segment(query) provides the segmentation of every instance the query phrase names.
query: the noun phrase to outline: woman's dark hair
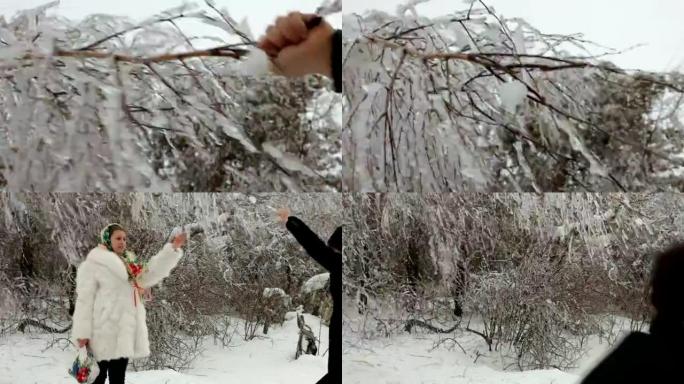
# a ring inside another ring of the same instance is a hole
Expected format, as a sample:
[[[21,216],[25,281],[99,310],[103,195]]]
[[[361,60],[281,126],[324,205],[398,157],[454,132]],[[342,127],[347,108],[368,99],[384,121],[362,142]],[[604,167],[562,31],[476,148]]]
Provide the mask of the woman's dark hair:
[[[125,233],[126,231],[121,225],[117,224],[112,224],[107,227],[110,243],[111,241],[111,236],[117,231],[121,231]]]
[[[125,232],[127,231],[120,225],[118,224],[113,224],[109,226],[109,231],[110,235],[114,233],[115,231],[119,230]]]
[[[651,300],[653,305],[657,311],[659,317],[668,318],[675,320],[684,320],[684,303],[681,299],[684,295],[684,243],[680,243],[670,248],[656,256],[652,277],[651,286]]]

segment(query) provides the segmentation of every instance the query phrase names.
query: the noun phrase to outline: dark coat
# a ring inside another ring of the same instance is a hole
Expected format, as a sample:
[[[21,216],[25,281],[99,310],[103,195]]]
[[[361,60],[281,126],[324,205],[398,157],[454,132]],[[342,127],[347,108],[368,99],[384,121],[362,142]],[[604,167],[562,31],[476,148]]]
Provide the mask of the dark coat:
[[[286,224],[287,228],[311,257],[330,273],[330,290],[333,301],[333,311],[330,323],[329,336],[328,377],[341,379],[334,382],[341,382],[342,354],[342,333],[341,329],[342,321],[342,258],[341,254],[331,247],[328,244],[338,243],[341,250],[341,227],[337,229],[326,245],[310,228],[295,216],[290,216]]]
[[[655,319],[652,324],[650,333],[633,332],[629,335],[596,367],[589,374],[582,382],[582,384],[632,384],[684,383],[684,351],[682,347],[684,340],[684,326],[682,322]]]
[[[335,90],[338,94],[342,92],[342,30],[336,30],[332,37],[333,41],[332,48],[332,55],[331,60],[333,77]]]

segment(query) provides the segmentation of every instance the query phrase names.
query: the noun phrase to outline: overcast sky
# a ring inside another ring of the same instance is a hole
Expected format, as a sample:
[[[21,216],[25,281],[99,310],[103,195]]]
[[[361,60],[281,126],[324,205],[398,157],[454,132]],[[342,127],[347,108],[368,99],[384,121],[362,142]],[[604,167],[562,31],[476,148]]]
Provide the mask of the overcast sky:
[[[497,13],[506,17],[521,17],[545,33],[583,33],[586,38],[602,45],[617,49],[623,49],[639,44],[646,45],[610,59],[618,65],[625,68],[660,71],[684,68],[684,23],[680,20],[684,14],[684,0],[485,0],[485,3],[494,7]],[[370,8],[394,13],[398,4],[405,1],[393,0],[343,0],[343,13],[360,13]],[[468,8],[464,0],[433,0],[417,7],[418,12],[426,16],[444,15]]]
[[[246,16],[253,33],[257,39],[265,31],[266,27],[274,21],[276,17],[292,11],[313,12],[324,1],[320,0],[214,0],[218,9],[225,7],[233,18],[239,22]],[[177,0],[61,0],[56,12],[61,15],[75,20],[79,20],[88,15],[95,13],[101,13],[119,15],[124,15],[137,20],[145,19],[164,10],[181,5],[183,1]],[[0,14],[8,18],[19,10],[35,7],[50,2],[50,0],[0,0]],[[225,37],[220,29],[199,23],[187,23],[181,27],[190,34],[200,35],[210,34]],[[327,19],[334,27],[341,28],[341,14],[336,14]],[[202,9],[208,9],[203,0],[187,1],[202,5]]]

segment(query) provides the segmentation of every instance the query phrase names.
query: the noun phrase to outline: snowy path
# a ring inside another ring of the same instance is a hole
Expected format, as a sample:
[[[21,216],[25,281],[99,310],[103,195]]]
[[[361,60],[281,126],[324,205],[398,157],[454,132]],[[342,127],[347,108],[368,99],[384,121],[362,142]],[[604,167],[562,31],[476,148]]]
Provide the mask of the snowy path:
[[[305,355],[294,361],[294,354],[298,332],[296,321],[293,317],[284,323],[282,327],[274,326],[267,337],[244,342],[239,335],[234,336],[232,347],[228,349],[213,345],[211,340],[206,341],[204,354],[195,361],[193,368],[181,374],[172,370],[131,372],[127,373],[127,384],[222,384],[226,383],[257,384],[299,384],[314,383],[324,375],[327,369],[327,356],[315,356]],[[76,382],[67,374],[67,370],[76,354],[71,348],[64,351],[58,346],[45,350],[46,346],[52,339],[52,335],[34,334],[32,335],[14,335],[0,338],[0,384],[72,384]],[[326,326],[321,327],[322,351],[327,351],[328,331]],[[318,337],[318,318],[306,315],[306,324],[310,324]]]

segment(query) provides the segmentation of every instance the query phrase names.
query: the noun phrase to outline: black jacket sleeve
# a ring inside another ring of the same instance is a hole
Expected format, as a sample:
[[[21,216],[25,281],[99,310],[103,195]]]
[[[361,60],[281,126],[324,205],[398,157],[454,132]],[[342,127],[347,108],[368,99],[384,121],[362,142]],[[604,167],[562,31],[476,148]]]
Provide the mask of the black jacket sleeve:
[[[649,336],[645,334],[634,332],[627,337],[585,377],[581,384],[599,384],[646,383],[645,378],[641,374],[652,374],[653,366],[649,361],[654,352],[650,345]]]
[[[342,30],[336,30],[332,37],[332,50],[331,55],[332,71],[334,82],[335,91],[338,93],[342,93]]]
[[[286,225],[287,228],[309,255],[328,271],[332,272],[332,270],[337,269],[334,263],[334,257],[332,257],[332,252],[324,242],[305,224],[298,218],[294,216],[289,216]]]

